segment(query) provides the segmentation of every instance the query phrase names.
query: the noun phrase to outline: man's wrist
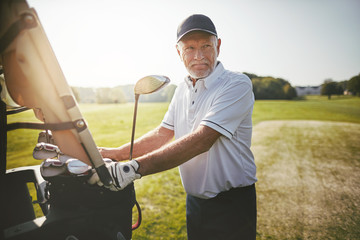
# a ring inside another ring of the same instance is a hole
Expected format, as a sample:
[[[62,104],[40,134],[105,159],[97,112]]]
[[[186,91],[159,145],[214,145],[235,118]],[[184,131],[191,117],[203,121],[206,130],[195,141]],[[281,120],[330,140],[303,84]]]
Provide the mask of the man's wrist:
[[[142,177],[142,176],[139,170],[140,170],[140,164],[138,160],[135,159],[131,160],[132,161],[136,164],[131,164],[134,168],[135,174],[139,176],[136,177],[140,178]]]
[[[119,161],[123,161],[129,159],[129,153],[123,150],[123,147],[117,147],[119,148],[115,148],[114,153],[114,154],[115,159],[113,160]]]

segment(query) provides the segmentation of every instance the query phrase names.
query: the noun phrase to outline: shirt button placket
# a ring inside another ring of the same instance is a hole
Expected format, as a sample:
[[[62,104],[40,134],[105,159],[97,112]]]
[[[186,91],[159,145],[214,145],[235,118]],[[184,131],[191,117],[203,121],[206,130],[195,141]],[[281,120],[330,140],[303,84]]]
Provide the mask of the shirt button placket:
[[[190,97],[189,101],[190,100],[188,104],[189,104],[188,111],[188,121],[187,125],[188,124],[187,128],[190,129],[192,129],[192,125],[194,116],[194,110],[193,106],[194,98],[194,92],[192,89],[190,92]]]
[[[196,92],[197,94],[197,89],[195,89],[193,95],[193,99],[192,97],[193,101],[192,99],[192,105],[194,105],[195,101],[195,100],[197,97]]]
[[[191,108],[195,103],[195,102],[197,95],[196,97],[197,89],[193,89],[191,100]]]

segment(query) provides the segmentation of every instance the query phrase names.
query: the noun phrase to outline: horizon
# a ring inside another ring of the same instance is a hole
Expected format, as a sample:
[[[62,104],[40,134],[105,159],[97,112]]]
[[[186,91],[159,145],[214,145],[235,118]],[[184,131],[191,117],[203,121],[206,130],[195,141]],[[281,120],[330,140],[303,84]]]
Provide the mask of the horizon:
[[[69,85],[70,87],[81,88],[90,88],[94,89],[99,88],[114,88],[128,86],[133,86],[137,83],[125,83],[123,84],[111,86],[81,86]],[[321,83],[317,85],[290,85],[295,88],[298,87],[318,87],[322,85],[324,83]],[[257,76],[261,78],[268,77],[273,77],[271,76]],[[334,80],[332,81],[337,82],[347,81],[349,80],[344,80],[338,81]],[[177,87],[177,84],[170,82],[169,85],[176,85]],[[245,76],[247,72],[244,72]],[[290,84],[292,83],[290,82],[289,82]]]

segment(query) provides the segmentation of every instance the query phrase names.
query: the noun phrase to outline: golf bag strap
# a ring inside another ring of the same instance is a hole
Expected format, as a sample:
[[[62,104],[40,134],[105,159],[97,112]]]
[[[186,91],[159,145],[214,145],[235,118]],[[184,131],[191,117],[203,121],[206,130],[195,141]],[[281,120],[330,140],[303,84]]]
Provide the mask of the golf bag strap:
[[[24,13],[19,20],[14,22],[4,34],[2,38],[0,40],[0,53],[3,53],[5,50],[18,35],[22,30],[35,27],[37,25],[36,21],[30,21],[29,22],[28,17],[32,18],[33,17],[32,15],[28,13]]]
[[[0,99],[0,129],[1,127],[0,136],[0,182],[1,180],[0,184],[4,182],[3,176],[4,178],[6,171],[6,163],[7,143],[7,133],[8,132],[4,131],[7,127],[6,105],[1,99]],[[1,91],[1,84],[0,86],[0,93]]]
[[[138,219],[136,223],[132,225],[132,230],[134,230],[138,228],[141,224],[142,218],[141,209],[139,204],[135,199],[135,204],[137,208],[138,214]]]
[[[30,108],[24,107],[20,107],[15,109],[9,110],[6,111],[6,115],[10,115],[20,113],[25,111],[30,110]]]
[[[73,122],[53,123],[46,123],[44,124],[40,123],[20,122],[13,123],[7,124],[7,131],[9,131],[17,129],[33,129],[46,130],[59,131],[63,130],[76,129],[79,133],[88,127],[83,119],[80,119]]]

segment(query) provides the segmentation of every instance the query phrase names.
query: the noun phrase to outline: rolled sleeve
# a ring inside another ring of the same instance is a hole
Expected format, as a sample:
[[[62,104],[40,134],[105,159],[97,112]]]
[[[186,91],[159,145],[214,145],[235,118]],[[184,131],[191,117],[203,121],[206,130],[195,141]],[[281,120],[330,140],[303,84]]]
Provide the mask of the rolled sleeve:
[[[173,130],[174,130],[175,123],[175,119],[176,103],[178,96],[179,88],[177,88],[174,93],[174,95],[170,103],[167,111],[160,125],[161,126],[168,129]]]
[[[254,97],[251,82],[246,80],[247,81],[237,81],[230,85],[220,93],[217,97],[209,110],[203,119],[202,118],[201,124],[212,128],[228,138],[232,138],[236,130],[246,116],[251,113],[253,107],[254,101]]]
[[[165,115],[163,120],[162,121],[160,125],[161,126],[170,130],[174,130],[173,118],[171,116],[169,112],[169,110]]]

